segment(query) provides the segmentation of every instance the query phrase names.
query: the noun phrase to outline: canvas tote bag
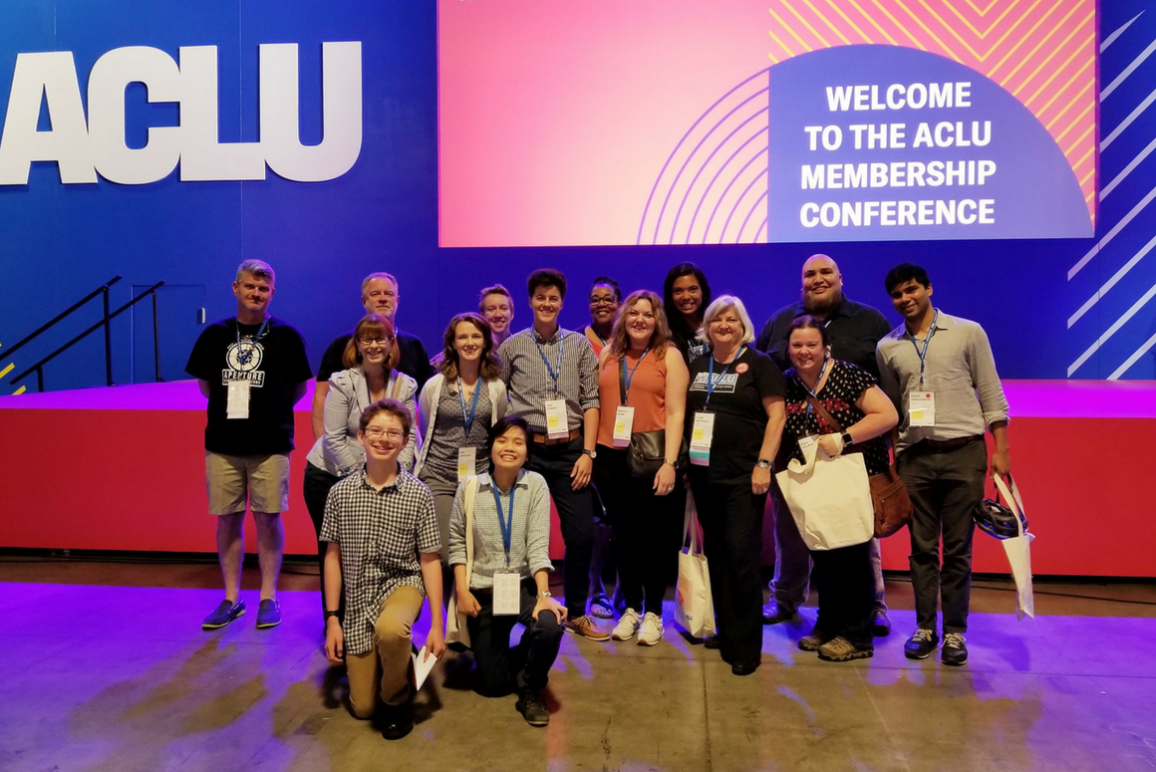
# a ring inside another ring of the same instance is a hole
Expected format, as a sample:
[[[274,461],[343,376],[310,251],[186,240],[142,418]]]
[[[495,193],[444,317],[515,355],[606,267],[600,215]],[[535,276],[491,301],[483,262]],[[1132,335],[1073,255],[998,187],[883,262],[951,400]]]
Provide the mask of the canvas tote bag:
[[[679,571],[676,592],[675,621],[692,636],[701,639],[712,637],[716,631],[708,563],[698,539],[698,523],[693,495],[688,491],[684,523],[683,547],[679,554]]]

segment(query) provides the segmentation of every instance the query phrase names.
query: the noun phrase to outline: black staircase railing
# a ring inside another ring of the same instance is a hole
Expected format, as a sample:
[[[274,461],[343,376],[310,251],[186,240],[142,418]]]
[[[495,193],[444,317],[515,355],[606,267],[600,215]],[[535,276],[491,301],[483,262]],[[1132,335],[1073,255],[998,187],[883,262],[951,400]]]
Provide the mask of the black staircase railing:
[[[159,338],[156,290],[164,285],[164,281],[158,282],[116,310],[110,311],[109,288],[123,277],[118,275],[99,287],[15,344],[5,352],[6,358],[29,342],[48,330],[97,296],[102,295],[102,319],[97,322],[10,380],[9,384],[17,384],[35,371],[39,391],[44,392],[44,380],[43,369],[45,365],[100,328],[104,329],[105,359],[105,379],[108,386],[114,386],[112,368],[111,321],[146,297],[152,297],[154,352],[156,360],[156,380],[161,382]]]

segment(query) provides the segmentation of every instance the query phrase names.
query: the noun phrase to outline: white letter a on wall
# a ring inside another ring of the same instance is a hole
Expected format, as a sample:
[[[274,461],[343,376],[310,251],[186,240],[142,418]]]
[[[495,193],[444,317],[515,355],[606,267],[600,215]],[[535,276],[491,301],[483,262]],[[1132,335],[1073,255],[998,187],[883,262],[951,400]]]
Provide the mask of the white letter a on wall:
[[[90,153],[86,121],[72,52],[18,53],[0,147],[0,185],[23,185],[28,183],[30,164],[36,161],[57,162],[62,183],[97,183],[97,177]],[[37,131],[42,99],[46,101],[52,130]]]

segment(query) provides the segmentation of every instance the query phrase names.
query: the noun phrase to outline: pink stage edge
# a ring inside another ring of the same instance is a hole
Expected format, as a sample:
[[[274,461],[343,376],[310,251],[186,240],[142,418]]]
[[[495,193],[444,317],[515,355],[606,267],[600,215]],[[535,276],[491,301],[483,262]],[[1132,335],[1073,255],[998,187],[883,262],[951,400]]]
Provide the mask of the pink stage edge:
[[[0,397],[0,424],[4,427],[0,458],[8,482],[0,488],[0,546],[30,548],[213,552],[215,547],[204,487],[204,402],[194,381],[175,382]],[[1009,431],[1013,471],[1024,498],[1035,541],[1032,548],[1033,572],[1042,575],[1155,577],[1156,568],[1147,547],[1156,540],[1156,520],[1148,516],[1156,491],[1146,455],[1130,452],[1124,437],[1143,437],[1149,433],[1135,422],[1156,420],[1156,385],[1146,382],[1066,381],[1008,381],[1004,383],[1013,416]],[[300,492],[309,444],[311,392],[296,406],[297,451],[293,454],[290,508],[284,515],[288,554],[313,554],[317,544]],[[975,540],[975,567],[978,572],[1007,573],[1007,563],[999,544],[981,534]],[[906,570],[909,542],[904,532],[883,542],[884,568]],[[564,552],[555,522],[551,553],[556,558]],[[50,440],[68,436],[67,444]],[[45,456],[62,451],[58,460]],[[251,529],[247,543],[256,544]]]

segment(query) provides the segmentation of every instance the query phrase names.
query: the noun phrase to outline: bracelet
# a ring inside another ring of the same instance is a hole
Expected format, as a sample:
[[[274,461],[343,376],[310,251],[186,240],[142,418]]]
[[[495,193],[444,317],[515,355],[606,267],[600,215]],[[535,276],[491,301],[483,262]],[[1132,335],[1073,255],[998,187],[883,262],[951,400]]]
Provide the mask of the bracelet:
[[[326,610],[324,616],[326,622],[333,617],[339,617],[340,611]]]
[[[677,469],[677,464],[676,460],[664,459],[664,465],[669,465],[673,468]]]
[[[542,591],[538,594],[540,598],[552,598],[552,593],[548,591]]]

